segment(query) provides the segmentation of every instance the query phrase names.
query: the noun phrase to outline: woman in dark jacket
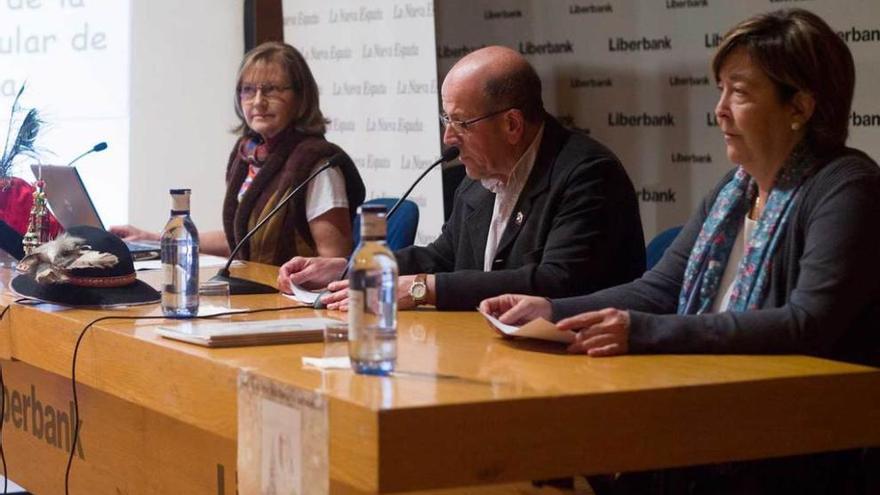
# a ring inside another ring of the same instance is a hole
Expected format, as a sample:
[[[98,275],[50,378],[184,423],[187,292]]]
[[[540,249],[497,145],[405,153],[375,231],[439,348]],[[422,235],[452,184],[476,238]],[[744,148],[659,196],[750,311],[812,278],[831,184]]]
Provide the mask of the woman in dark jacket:
[[[539,317],[554,320],[560,329],[578,332],[568,351],[597,357],[631,353],[801,353],[875,365],[880,363],[880,333],[876,329],[880,316],[880,170],[865,154],[845,147],[855,79],[853,59],[846,45],[824,21],[808,11],[796,9],[759,15],[742,22],[726,35],[711,64],[721,93],[715,110],[729,160],[738,167],[727,174],[694,214],[656,267],[634,282],[584,296],[554,300],[509,294],[482,301],[481,310],[500,316],[502,323],[517,324]],[[835,477],[825,469],[848,470],[861,457],[859,452],[751,463],[718,485],[718,471],[709,466],[706,472],[672,471],[688,493],[763,493],[838,493],[847,477]],[[672,486],[658,482],[654,472],[648,485],[634,483],[635,489],[624,489],[633,476],[622,476],[613,485],[619,493],[640,492],[648,486]]]
[[[875,226],[880,214],[880,169],[866,154],[845,147],[855,77],[852,56],[843,41],[818,16],[798,9],[757,16],[741,23],[727,34],[711,64],[721,93],[715,110],[730,161],[739,166],[727,174],[694,214],[656,267],[634,282],[584,296],[554,300],[507,295],[483,301],[482,309],[501,316],[504,323],[520,323],[540,316],[555,319],[560,328],[579,332],[571,351],[600,356],[634,353],[803,353],[866,363],[877,358],[878,332],[872,330],[880,307],[880,232]]]

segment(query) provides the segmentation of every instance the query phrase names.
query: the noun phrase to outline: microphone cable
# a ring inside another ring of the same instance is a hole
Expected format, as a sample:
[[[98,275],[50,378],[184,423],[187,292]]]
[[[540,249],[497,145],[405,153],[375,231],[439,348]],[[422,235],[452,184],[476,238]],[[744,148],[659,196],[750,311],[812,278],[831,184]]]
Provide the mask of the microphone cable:
[[[97,318],[86,324],[80,332],[75,344],[71,366],[71,382],[74,411],[74,417],[70,420],[74,426],[71,447],[66,466],[64,480],[64,495],[69,495],[69,483],[70,473],[79,438],[80,418],[77,391],[76,371],[78,352],[82,341],[88,330],[99,322],[111,320],[126,320],[130,321],[145,320],[185,320],[210,319],[225,316],[263,313],[302,309],[313,309],[312,306],[304,305],[288,306],[273,308],[265,308],[242,311],[231,311],[209,315],[177,318],[162,316],[105,316]]]
[[[3,495],[7,495],[8,491],[8,474],[6,461],[2,443],[3,426],[5,422],[6,387],[3,379],[2,366],[0,366],[0,463],[2,463],[3,477]],[[7,305],[0,313],[0,322],[3,318],[10,309],[11,305]]]
[[[5,456],[5,452],[3,448],[2,439],[3,427],[5,422],[6,406],[6,402],[5,397],[6,393],[6,389],[2,371],[2,366],[0,366],[0,464],[2,464],[3,476],[3,495],[7,495],[8,491],[8,474]],[[10,309],[13,304],[8,304],[0,313],[0,322]],[[27,299],[26,297],[14,300],[13,303],[18,303]]]

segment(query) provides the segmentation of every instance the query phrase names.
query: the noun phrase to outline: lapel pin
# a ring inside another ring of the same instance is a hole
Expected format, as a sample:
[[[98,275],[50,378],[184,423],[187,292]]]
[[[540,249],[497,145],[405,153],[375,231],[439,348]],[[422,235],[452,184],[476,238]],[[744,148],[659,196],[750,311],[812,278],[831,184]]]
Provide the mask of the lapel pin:
[[[524,218],[524,214],[520,211],[516,214],[515,218],[515,222],[517,225],[521,225],[523,222]]]

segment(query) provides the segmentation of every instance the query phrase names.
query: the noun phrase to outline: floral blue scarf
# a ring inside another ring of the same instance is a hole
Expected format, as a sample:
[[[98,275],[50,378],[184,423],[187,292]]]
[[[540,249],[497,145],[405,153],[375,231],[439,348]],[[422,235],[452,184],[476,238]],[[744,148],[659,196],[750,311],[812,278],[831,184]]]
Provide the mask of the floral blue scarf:
[[[734,243],[745,216],[757,192],[757,184],[740,165],[730,181],[724,185],[715,200],[692,249],[684,275],[678,306],[678,314],[701,314],[709,311],[715,298]],[[769,277],[771,259],[783,235],[794,204],[804,179],[815,163],[814,157],[799,146],[791,155],[779,173],[757,225],[747,244],[743,257],[737,268],[727,310],[740,312],[759,308],[766,294]]]

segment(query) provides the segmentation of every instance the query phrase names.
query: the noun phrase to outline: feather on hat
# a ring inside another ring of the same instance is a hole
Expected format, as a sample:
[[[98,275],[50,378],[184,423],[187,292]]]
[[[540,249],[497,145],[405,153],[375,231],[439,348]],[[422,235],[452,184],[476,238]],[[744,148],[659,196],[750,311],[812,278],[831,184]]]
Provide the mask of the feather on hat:
[[[92,250],[85,240],[68,234],[63,234],[56,239],[36,248],[33,253],[24,257],[17,265],[17,270],[21,273],[26,273],[32,276],[39,283],[65,283],[70,281],[69,270],[87,268],[109,268],[115,266],[119,260],[115,255]]]

